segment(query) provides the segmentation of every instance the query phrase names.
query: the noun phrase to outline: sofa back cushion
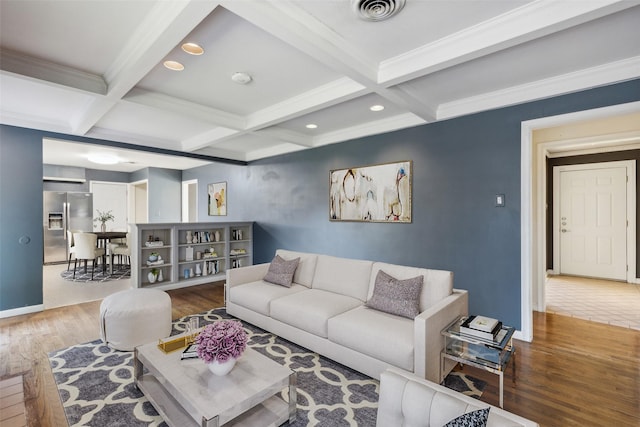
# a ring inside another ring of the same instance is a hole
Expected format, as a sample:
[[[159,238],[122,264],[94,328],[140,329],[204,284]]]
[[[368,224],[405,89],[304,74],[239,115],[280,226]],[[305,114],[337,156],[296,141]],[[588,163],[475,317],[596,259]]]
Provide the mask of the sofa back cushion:
[[[420,313],[442,299],[452,294],[453,290],[453,273],[449,271],[428,269],[376,262],[372,266],[367,297],[368,300],[372,297],[378,271],[382,270],[389,275],[399,280],[406,280],[420,275],[424,276],[424,280],[420,297]]]
[[[312,287],[315,289],[319,289],[353,297],[365,302],[368,296],[369,280],[373,263],[372,261],[358,260],[344,258],[340,258],[326,255],[318,255],[317,264]]]
[[[289,251],[288,250],[278,249],[275,254],[286,260],[292,260],[299,257],[299,261],[293,277],[293,282],[302,285],[306,287],[311,288],[316,267],[317,259],[318,255],[309,253]]]

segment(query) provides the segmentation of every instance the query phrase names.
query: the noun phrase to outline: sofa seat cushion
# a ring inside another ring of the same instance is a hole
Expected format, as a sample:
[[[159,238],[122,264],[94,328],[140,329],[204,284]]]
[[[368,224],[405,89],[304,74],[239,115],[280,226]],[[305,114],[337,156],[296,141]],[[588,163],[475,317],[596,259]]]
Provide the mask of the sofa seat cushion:
[[[355,298],[320,290],[311,289],[273,300],[270,309],[270,316],[275,319],[320,337],[325,338],[327,337],[328,320],[332,317],[361,305],[363,302]]]
[[[266,316],[269,316],[270,310],[270,305],[273,300],[278,298],[308,290],[309,289],[301,285],[294,284],[290,287],[286,287],[261,280],[258,281],[230,287],[228,291],[229,295],[227,297],[229,301]]]
[[[360,307],[330,318],[329,323],[328,339],[331,341],[409,371],[414,371],[414,320],[364,307]]]

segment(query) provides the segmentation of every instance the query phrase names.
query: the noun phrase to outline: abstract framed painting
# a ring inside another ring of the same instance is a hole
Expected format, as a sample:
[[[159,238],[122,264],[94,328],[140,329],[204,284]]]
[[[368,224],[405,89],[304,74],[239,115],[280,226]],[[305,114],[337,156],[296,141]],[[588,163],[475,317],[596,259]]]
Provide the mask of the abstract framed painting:
[[[223,216],[227,215],[227,182],[222,182],[220,183],[216,183],[208,184],[208,216]]]
[[[351,221],[374,222],[408,223],[412,222],[412,161],[402,161],[398,162],[335,170],[330,171],[330,221]]]

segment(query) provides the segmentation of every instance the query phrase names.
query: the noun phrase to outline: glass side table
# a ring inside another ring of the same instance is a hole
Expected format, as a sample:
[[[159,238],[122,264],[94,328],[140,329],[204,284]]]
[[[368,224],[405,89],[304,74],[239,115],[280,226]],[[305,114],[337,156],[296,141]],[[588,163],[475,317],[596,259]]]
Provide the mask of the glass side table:
[[[441,371],[441,377],[444,377],[445,359],[452,360],[462,364],[472,366],[499,375],[499,389],[500,407],[503,408],[503,382],[505,369],[510,359],[514,359],[512,364],[513,372],[513,381],[515,382],[516,371],[515,348],[512,339],[516,328],[504,325],[498,335],[499,342],[485,340],[460,333],[460,326],[467,318],[461,317],[449,325],[442,331],[445,341],[445,345],[441,355],[440,367]]]

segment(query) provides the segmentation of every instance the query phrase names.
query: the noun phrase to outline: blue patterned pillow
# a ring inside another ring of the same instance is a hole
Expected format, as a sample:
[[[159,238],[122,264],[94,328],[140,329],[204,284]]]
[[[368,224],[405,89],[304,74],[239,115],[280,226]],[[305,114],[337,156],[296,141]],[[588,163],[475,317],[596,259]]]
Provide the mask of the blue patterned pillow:
[[[490,408],[485,408],[467,413],[466,413],[448,422],[444,427],[484,427],[486,426]]]

